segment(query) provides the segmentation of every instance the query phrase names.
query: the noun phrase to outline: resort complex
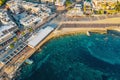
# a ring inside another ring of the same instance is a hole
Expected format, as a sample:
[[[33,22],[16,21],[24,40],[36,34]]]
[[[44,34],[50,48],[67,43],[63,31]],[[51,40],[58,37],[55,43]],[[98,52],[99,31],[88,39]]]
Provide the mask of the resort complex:
[[[29,59],[35,52],[40,51],[44,44],[50,40],[57,37],[65,35],[75,34],[78,33],[83,33],[90,37],[91,33],[91,32],[96,33],[106,34],[109,30],[111,30],[119,32],[120,30],[120,0],[32,0],[0,0],[0,52],[0,80],[14,80],[15,76],[22,65],[26,62],[31,64],[34,63],[29,60]],[[120,61],[119,63],[120,58],[117,58],[118,64],[120,63]],[[100,80],[108,80],[106,79],[97,79]],[[83,79],[81,80],[85,80],[87,79]],[[116,79],[112,79],[110,80],[114,80]]]

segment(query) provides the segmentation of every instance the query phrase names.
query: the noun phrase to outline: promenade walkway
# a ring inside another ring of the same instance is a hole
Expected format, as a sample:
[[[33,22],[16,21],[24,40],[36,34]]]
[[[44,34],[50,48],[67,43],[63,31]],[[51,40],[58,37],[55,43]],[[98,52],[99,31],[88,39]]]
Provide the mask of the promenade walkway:
[[[108,23],[104,24],[106,23],[85,23],[87,24],[83,23],[72,23],[74,24],[70,23],[64,23],[66,24],[62,24],[59,28],[59,30],[63,28],[104,28],[114,26],[120,27],[120,23],[114,24],[116,23],[110,23],[112,24]]]
[[[86,21],[95,21],[107,19],[114,18],[120,18],[120,14],[108,15],[100,15],[88,16],[74,17],[70,17],[65,15],[67,14],[62,14],[55,19],[57,21],[67,22],[65,21],[79,21],[77,22]]]
[[[119,27],[120,27],[120,17],[116,17],[118,18],[109,18],[101,20],[93,21],[65,21],[61,22],[61,24],[59,28],[58,27],[59,30],[63,28],[101,28],[112,27],[110,26],[114,27],[112,26]]]

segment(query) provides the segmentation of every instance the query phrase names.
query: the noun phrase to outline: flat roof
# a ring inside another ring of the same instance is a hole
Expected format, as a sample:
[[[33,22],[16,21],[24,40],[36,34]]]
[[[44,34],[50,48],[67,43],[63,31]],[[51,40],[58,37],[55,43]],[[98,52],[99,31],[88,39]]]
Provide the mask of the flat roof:
[[[5,25],[7,26],[0,26],[0,33],[5,30],[7,30],[14,27],[13,25],[7,25],[9,26]]]
[[[54,30],[54,28],[49,26],[48,27],[44,27],[46,28],[40,30],[36,35],[34,35],[28,39],[28,45],[33,48],[35,48],[47,35]]]
[[[0,45],[2,43],[15,36],[15,34],[9,33],[5,34],[4,36],[0,36]]]
[[[20,45],[15,49],[7,53],[2,54],[0,57],[0,63],[6,64],[8,62],[15,56],[19,54],[26,46],[26,44],[22,44]]]

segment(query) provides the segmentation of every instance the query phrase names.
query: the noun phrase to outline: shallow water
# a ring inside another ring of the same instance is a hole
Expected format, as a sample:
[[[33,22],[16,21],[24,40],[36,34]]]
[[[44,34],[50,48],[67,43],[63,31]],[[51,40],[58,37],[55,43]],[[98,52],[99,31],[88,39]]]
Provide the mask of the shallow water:
[[[89,36],[82,34],[76,34],[76,35],[60,37],[55,39],[51,40],[44,45],[41,52],[36,52],[31,58],[34,62],[33,64],[29,65],[22,65],[22,68],[20,72],[20,76],[17,77],[16,80],[120,80],[120,65],[119,67],[120,61],[120,37],[107,34],[101,35],[103,34],[93,34],[90,36]]]

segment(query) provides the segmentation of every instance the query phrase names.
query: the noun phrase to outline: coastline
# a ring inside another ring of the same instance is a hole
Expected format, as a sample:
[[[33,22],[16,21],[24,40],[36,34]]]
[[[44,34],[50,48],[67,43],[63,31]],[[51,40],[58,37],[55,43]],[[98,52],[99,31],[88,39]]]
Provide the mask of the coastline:
[[[102,34],[106,34],[107,32],[107,30],[116,30],[120,31],[119,27],[115,27],[103,28],[76,28],[72,27],[74,28],[63,28],[60,30],[57,29],[49,34],[45,39],[34,48],[32,48],[28,46],[29,49],[25,51],[21,52],[21,54],[24,54],[22,57],[18,58],[18,60],[13,64],[17,65],[15,64],[19,63],[21,64],[17,66],[17,68],[13,66],[13,67],[10,66],[5,69],[5,71],[8,75],[13,76],[10,78],[13,78],[15,73],[16,73],[17,69],[19,69],[19,67],[23,64],[21,63],[25,63],[23,62],[34,54],[36,53],[34,52],[40,51],[42,46],[45,46],[43,45],[49,41],[49,40],[59,37],[68,35],[81,34],[86,34],[87,35],[88,30],[89,32],[93,32]]]
[[[64,28],[60,30],[57,29],[54,31],[49,35],[40,43],[36,46],[34,50],[35,50],[33,54],[37,51],[40,51],[41,49],[42,46],[43,48],[44,44],[45,44],[50,40],[56,38],[69,35],[83,34],[90,36],[86,33],[88,32],[93,33],[106,34],[107,34],[107,30],[113,30],[120,31],[120,27],[112,26],[113,27],[103,28],[73,28],[75,27],[71,28]]]
[[[90,29],[86,29],[86,30],[83,28],[79,28],[75,29],[73,28],[69,29],[71,28],[67,29],[69,28],[65,28],[61,30],[56,30],[53,32],[44,40],[36,47],[36,49],[40,49],[40,47],[45,46],[43,45],[49,41],[49,40],[60,37],[68,35],[82,34],[88,35],[87,34],[87,32],[90,32],[93,33],[91,32],[95,33],[106,34],[107,32],[107,30],[105,29],[98,29],[100,28],[94,29],[96,28]]]
[[[72,28],[70,29],[66,28],[62,30],[59,30],[55,31],[54,37],[57,38],[55,37],[59,37],[67,35],[81,34],[86,34],[87,36],[87,32],[91,32],[96,33],[105,34],[107,31],[105,29],[99,30],[96,29],[90,30],[85,29],[87,30],[83,29],[79,28],[81,29],[78,28],[76,29]]]
[[[53,38],[62,37],[62,36],[64,37],[64,36],[66,36],[66,35],[77,35],[77,34],[85,34],[87,30],[82,32],[81,31],[76,31],[75,33],[73,30],[72,32],[69,32],[69,34],[67,32],[62,32],[63,30],[60,30],[59,32],[61,31],[62,33],[61,34],[57,34],[58,30],[57,31],[53,32],[53,34],[50,36],[49,37],[52,37],[48,39],[53,39]],[[48,42],[49,40],[44,43]],[[100,33],[100,34],[103,34],[103,33]],[[42,46],[44,46],[44,44]],[[72,29],[71,29],[72,30]],[[99,33],[99,32],[98,32]],[[56,34],[56,35],[55,34]],[[54,36],[53,36],[54,35]]]
[[[42,40],[40,42],[38,39],[39,43],[34,47],[30,46],[27,41],[23,42],[26,46],[16,55],[10,60],[11,61],[7,63],[2,67],[0,75],[0,80],[13,80],[16,76],[17,73],[23,64],[24,62],[25,64],[26,59],[28,59],[32,56],[36,54],[36,52],[43,52],[41,51],[43,46],[45,46],[45,44],[49,43],[49,41],[54,39],[66,36],[82,35],[83,34],[90,37],[92,34],[90,33],[107,34],[108,32],[108,30],[114,30],[120,32],[120,16],[118,14],[114,16],[107,16],[105,15],[104,19],[101,19],[97,14],[96,16],[97,20],[94,20],[94,16],[89,17],[88,21],[86,20],[84,21],[84,18],[79,20],[75,19],[77,20],[71,19],[73,20],[69,20],[69,17],[67,22],[67,18],[62,20],[62,17],[59,21],[59,16],[60,18],[64,12],[60,12],[60,17],[58,13],[53,14],[53,16],[50,15],[51,17],[44,21],[43,22],[41,25],[37,25],[36,29],[42,26],[44,26],[44,24],[51,23],[52,23],[52,21],[56,24],[58,24],[57,29],[53,28],[56,30],[54,30],[49,34]],[[71,6],[67,7],[66,8],[65,10],[64,8],[65,14],[68,8],[72,7],[77,3],[81,1],[76,1],[78,2],[74,2]],[[58,23],[54,22],[54,20],[58,21],[60,23]],[[85,23],[88,26],[86,27],[85,28]],[[109,25],[110,24],[112,23],[114,25]],[[92,26],[94,24],[97,26]],[[102,25],[103,23],[105,26],[105,27]],[[36,41],[33,41],[33,45],[34,43]],[[85,17],[88,18],[88,17],[89,16]],[[79,21],[82,20],[83,20],[83,21]],[[43,38],[38,38],[41,39]],[[58,20],[57,19],[58,16]],[[108,24],[109,26],[108,28]],[[4,8],[4,5],[3,6]],[[116,17],[117,16],[119,17]],[[116,18],[113,18],[114,17]],[[99,27],[100,26],[102,27]]]

